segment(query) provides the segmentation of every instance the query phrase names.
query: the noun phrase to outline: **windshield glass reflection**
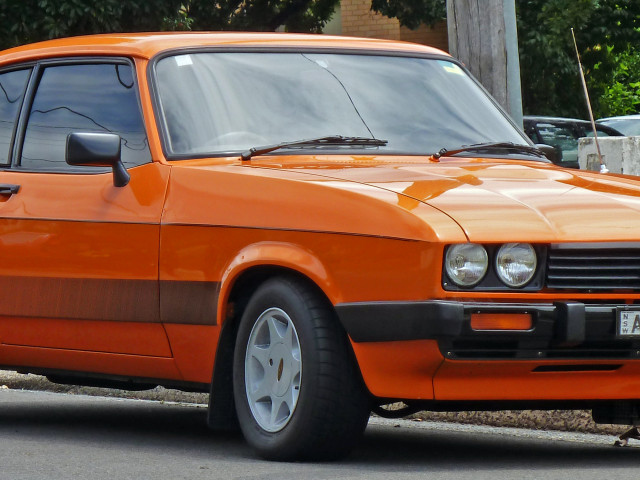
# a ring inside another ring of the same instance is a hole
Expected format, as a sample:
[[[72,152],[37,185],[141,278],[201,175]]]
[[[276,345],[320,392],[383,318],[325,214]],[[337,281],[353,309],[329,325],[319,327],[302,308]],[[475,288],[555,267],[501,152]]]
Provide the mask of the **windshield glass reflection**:
[[[187,156],[219,155],[241,151],[253,147],[322,136],[335,135],[386,139],[389,143],[379,151],[413,155],[431,154],[441,149],[485,142],[508,141],[520,144],[528,143],[472,79],[453,62],[441,59],[364,55],[312,53],[198,53],[166,57],[156,64],[157,88],[167,136],[168,153]],[[349,147],[349,153],[357,151],[357,147]]]

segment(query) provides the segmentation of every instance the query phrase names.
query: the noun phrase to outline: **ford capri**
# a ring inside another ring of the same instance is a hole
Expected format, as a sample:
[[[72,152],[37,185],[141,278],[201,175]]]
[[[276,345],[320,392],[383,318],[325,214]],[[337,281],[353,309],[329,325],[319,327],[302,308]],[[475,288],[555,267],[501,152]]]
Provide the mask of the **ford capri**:
[[[44,375],[53,382],[130,389],[162,387],[210,393],[208,424],[214,429],[239,429],[258,456],[278,460],[339,458],[356,446],[372,411],[384,416],[404,416],[421,410],[590,409],[597,423],[637,424],[640,420],[640,181],[631,177],[562,168],[551,163],[456,60],[440,50],[407,43],[310,35],[230,33],[180,33],[172,34],[115,34],[59,39],[0,52],[0,369]]]

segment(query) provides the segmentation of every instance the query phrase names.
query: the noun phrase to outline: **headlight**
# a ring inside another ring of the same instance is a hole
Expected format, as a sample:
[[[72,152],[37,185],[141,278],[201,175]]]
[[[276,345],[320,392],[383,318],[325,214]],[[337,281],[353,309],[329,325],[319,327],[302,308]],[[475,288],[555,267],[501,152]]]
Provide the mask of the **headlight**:
[[[457,285],[461,287],[470,287],[475,285],[481,281],[487,271],[488,265],[488,256],[486,251],[483,246],[475,244],[458,244],[450,247],[447,252],[445,261],[447,276]]]
[[[515,288],[524,286],[532,279],[535,273],[537,264],[537,258],[535,250],[530,244],[520,243],[509,243],[502,246],[498,251],[496,258],[496,269],[498,276],[507,286]]]

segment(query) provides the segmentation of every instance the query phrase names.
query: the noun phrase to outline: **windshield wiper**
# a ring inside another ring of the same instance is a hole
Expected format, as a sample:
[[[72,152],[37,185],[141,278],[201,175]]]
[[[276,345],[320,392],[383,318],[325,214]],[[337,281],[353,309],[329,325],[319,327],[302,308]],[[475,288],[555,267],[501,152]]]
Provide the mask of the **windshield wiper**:
[[[332,136],[327,136],[303,140],[287,142],[259,147],[253,147],[241,154],[241,159],[245,161],[250,159],[254,156],[265,154],[279,149],[292,147],[305,146],[384,146],[389,142],[386,140],[382,140],[374,138],[364,137],[348,137],[337,135]]]
[[[517,144],[510,142],[488,142],[463,146],[457,149],[447,150],[445,147],[431,157],[436,160],[442,157],[449,157],[463,152],[489,150],[505,150],[517,153],[525,153],[534,155],[546,159],[545,155],[541,150],[534,146],[521,144]]]

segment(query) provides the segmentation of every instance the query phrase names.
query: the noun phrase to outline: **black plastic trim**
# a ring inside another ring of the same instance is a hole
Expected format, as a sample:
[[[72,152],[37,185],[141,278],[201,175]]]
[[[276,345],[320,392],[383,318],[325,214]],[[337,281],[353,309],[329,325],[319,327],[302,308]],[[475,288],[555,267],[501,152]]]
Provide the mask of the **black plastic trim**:
[[[640,242],[590,242],[588,243],[565,243],[551,244],[550,249],[554,251],[569,250],[617,250],[640,249]]]
[[[27,100],[27,96],[29,92],[29,88],[34,74],[36,64],[33,62],[27,62],[23,64],[10,65],[9,67],[4,67],[0,70],[0,74],[7,73],[12,71],[29,70],[29,74],[22,93],[22,99],[18,113],[15,119],[11,136],[7,159],[7,161],[0,162],[0,168],[9,168],[13,165],[14,152],[16,145],[16,139],[19,133],[20,124],[20,120],[23,111],[24,105]]]
[[[451,341],[461,337],[481,339],[498,336],[504,340],[528,337],[535,338],[542,333],[535,323],[542,321],[554,324],[554,329],[544,334],[553,340],[555,346],[566,346],[582,343],[585,338],[585,325],[588,320],[597,321],[613,321],[617,308],[625,308],[624,304],[583,304],[578,302],[526,303],[456,302],[452,301],[435,300],[431,301],[363,302],[337,304],[335,308],[340,321],[352,340],[357,343],[366,342],[398,341],[430,339]],[[526,331],[473,331],[470,327],[471,313],[530,313],[534,320],[534,328]]]
[[[554,304],[556,309],[555,338],[557,346],[573,346],[584,342],[586,333],[586,322],[585,305],[577,302],[559,302]]]
[[[640,275],[637,270],[640,263],[640,242],[608,242],[606,243],[583,243],[551,244],[548,251],[545,285],[549,290],[591,292],[636,291],[640,290]]]
[[[343,326],[354,342],[370,342],[431,339],[446,336],[456,336],[461,333],[464,316],[464,305],[460,303],[441,301],[427,301],[423,302],[390,302],[348,303],[336,305],[336,311]]]

